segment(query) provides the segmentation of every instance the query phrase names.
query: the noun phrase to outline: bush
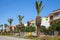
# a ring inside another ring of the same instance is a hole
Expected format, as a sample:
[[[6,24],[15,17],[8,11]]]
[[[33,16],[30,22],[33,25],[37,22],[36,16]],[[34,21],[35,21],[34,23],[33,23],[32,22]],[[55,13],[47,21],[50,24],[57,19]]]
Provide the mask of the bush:
[[[35,32],[36,28],[32,26],[28,26],[30,27],[26,27],[26,32]]]

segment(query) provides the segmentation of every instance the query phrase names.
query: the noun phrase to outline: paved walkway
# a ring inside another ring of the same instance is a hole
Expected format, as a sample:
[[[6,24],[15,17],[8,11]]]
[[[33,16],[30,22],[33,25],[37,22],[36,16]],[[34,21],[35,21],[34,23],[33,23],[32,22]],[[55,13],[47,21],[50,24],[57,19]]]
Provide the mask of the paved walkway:
[[[0,40],[30,40],[28,39],[20,38],[10,37],[4,36],[0,36]]]

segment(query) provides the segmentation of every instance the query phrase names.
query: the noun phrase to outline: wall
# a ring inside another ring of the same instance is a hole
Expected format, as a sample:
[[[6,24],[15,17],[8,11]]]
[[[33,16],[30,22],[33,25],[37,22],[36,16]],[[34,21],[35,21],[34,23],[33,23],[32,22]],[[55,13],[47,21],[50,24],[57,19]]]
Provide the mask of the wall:
[[[41,19],[42,21],[41,20],[41,25],[46,26],[47,29],[50,25],[49,20],[49,17],[45,17]],[[46,20],[47,18],[48,20]]]

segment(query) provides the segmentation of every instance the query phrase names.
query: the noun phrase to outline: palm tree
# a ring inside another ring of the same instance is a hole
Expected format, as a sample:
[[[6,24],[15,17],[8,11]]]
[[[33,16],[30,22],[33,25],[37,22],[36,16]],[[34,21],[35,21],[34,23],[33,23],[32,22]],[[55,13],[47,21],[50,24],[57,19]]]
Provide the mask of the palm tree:
[[[26,32],[26,27],[23,25],[20,29],[21,33],[22,31],[23,37],[25,35],[24,32]]]
[[[6,24],[4,24],[5,29],[4,32],[6,32],[6,28],[9,26]]]
[[[10,31],[12,31],[12,23],[13,19],[10,18],[9,20],[8,18],[9,26],[10,24],[9,28],[10,26]]]
[[[25,17],[20,15],[18,17],[19,23],[20,24],[16,26],[18,26],[19,34],[20,36],[20,28],[24,25],[22,23],[22,19]]]
[[[3,30],[3,24],[0,24],[0,28],[1,26]]]
[[[28,21],[27,24],[28,28],[29,27],[31,23]]]
[[[22,19],[25,17],[20,15],[18,16],[19,24],[23,23],[22,22]]]
[[[37,30],[37,34],[38,38],[40,35],[40,31],[39,27],[41,24],[41,20],[40,13],[43,7],[42,6],[42,1],[38,2],[37,0],[36,2],[36,7],[37,13],[36,22]]]
[[[9,18],[11,19],[8,19],[8,21],[11,27],[13,19]]]
[[[3,24],[0,24],[0,27],[2,27],[1,32],[3,31]]]
[[[2,24],[0,24],[0,27],[4,25]]]

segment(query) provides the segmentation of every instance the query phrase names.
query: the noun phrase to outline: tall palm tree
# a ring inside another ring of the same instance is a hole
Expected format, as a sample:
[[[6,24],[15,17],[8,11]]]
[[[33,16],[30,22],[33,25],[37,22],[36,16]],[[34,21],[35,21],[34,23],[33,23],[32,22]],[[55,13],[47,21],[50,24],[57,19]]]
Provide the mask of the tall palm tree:
[[[3,31],[3,24],[0,24],[0,27],[2,27],[1,32]]]
[[[22,22],[22,19],[25,17],[20,15],[18,16],[19,24],[23,23]]]
[[[2,25],[4,24],[0,24],[0,27],[4,26]]]
[[[4,32],[6,32],[6,28],[9,26],[6,24],[4,24],[5,29]]]
[[[4,24],[5,30],[8,25],[6,24]]]
[[[1,35],[3,31],[3,24],[0,24],[0,27],[2,27],[1,31]]]
[[[42,6],[42,1],[38,2],[37,0],[36,2],[35,6],[36,5],[37,14],[36,21],[37,30],[37,34],[38,38],[40,35],[40,31],[39,27],[41,24],[41,20],[40,13],[43,7]]]
[[[11,19],[8,19],[10,30],[11,32],[12,30],[12,25],[13,19],[9,18]]]
[[[16,26],[18,26],[19,34],[20,37],[20,27],[22,27],[23,26],[22,21],[22,20],[24,17],[25,16],[18,15],[19,24]]]

